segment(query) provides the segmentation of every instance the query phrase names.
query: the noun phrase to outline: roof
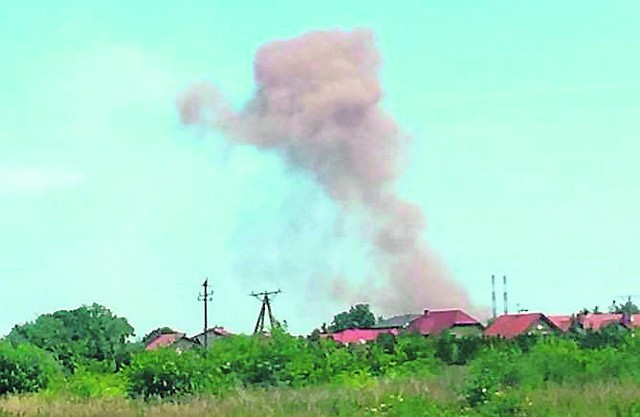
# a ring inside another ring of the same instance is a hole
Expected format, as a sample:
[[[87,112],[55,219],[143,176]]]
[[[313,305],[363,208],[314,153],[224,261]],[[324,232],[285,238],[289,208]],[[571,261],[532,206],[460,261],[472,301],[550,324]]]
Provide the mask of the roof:
[[[569,315],[554,315],[546,317],[555,325],[563,331],[566,332],[570,329],[573,318],[573,316]]]
[[[177,341],[185,337],[185,333],[170,333],[168,334],[162,334],[157,336],[147,343],[146,350],[153,350],[161,347],[165,347],[169,346],[173,344]]]
[[[520,313],[516,314],[509,314],[500,316],[485,330],[484,334],[487,336],[500,336],[508,339],[513,338],[524,333],[536,323],[540,321],[544,321],[552,327],[558,329],[558,326],[543,314],[541,313]]]
[[[437,334],[457,326],[478,326],[482,327],[482,324],[476,319],[460,309],[450,309],[446,310],[427,310],[420,316],[409,324],[409,330],[420,333],[422,335]]]
[[[207,335],[226,336],[228,336],[233,335],[225,329],[226,328],[219,326],[215,326],[217,327],[210,328],[206,331]],[[203,337],[205,332],[202,332],[198,334],[193,337],[196,338]]]
[[[583,328],[597,331],[607,326],[618,323],[618,324],[622,324],[623,314],[607,313],[599,314],[595,314],[592,313],[581,316],[581,323]]]
[[[398,333],[397,329],[389,328],[385,329],[346,329],[341,331],[325,335],[338,342],[346,344],[353,343],[362,343],[376,340],[380,334],[390,334],[397,335]]]
[[[411,322],[420,317],[420,314],[403,314],[405,315],[400,315],[381,320],[375,325],[371,328],[400,328],[408,326]]]

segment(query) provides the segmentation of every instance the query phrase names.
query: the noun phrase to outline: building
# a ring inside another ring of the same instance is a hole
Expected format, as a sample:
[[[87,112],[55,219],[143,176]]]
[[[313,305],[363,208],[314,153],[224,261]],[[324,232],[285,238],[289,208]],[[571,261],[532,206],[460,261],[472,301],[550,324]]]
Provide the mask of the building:
[[[202,346],[205,346],[205,333],[206,335],[206,342],[209,346],[215,341],[225,337],[232,336],[232,334],[222,327],[218,326],[208,329],[206,333],[204,332],[198,334],[192,337],[192,339]]]
[[[448,309],[446,310],[425,310],[423,314],[414,319],[407,327],[407,332],[417,333],[423,335],[437,335],[445,331],[447,331],[454,335],[459,337],[466,336],[478,336],[482,334],[484,327],[478,320],[460,309]]]
[[[391,317],[387,319],[382,319],[371,328],[378,328],[376,329],[388,328],[405,329],[416,319],[420,317],[420,314],[405,314]]]
[[[625,317],[623,314],[610,313],[606,313],[598,314],[590,313],[588,314],[582,314],[578,315],[578,319],[581,326],[584,330],[599,331],[610,326],[624,326],[623,322]]]
[[[391,334],[395,336],[399,334],[398,329],[392,328],[379,328],[375,329],[371,328],[363,329],[356,328],[354,329],[346,329],[336,332],[322,335],[323,338],[330,338],[337,342],[345,344],[360,343],[364,343],[374,341],[382,334]]]
[[[168,334],[160,334],[149,341],[145,347],[146,350],[154,350],[160,348],[165,348],[170,347],[181,352],[191,349],[199,345],[198,342],[186,337],[185,333],[170,333]]]
[[[502,337],[508,339],[514,338],[521,335],[545,335],[560,332],[562,331],[560,327],[542,313],[519,313],[517,314],[508,314],[500,316],[488,326],[484,332],[484,336]]]
[[[551,315],[546,317],[553,322],[558,328],[564,332],[568,332],[570,329],[575,319],[575,316],[569,315]]]

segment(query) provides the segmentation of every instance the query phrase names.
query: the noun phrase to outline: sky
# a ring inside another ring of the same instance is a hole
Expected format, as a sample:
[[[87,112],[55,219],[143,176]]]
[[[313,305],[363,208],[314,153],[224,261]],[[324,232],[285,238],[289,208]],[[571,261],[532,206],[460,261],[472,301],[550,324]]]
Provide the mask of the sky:
[[[213,81],[239,106],[253,93],[253,53],[266,42],[294,37],[313,30],[368,28],[375,33],[383,64],[380,75],[385,94],[383,104],[413,139],[406,155],[406,169],[397,186],[402,196],[426,210],[427,228],[424,236],[477,305],[491,304],[490,275],[509,275],[509,308],[569,314],[583,307],[607,307],[617,296],[640,294],[638,253],[640,242],[639,142],[640,126],[640,4],[636,1],[540,1],[533,3],[499,1],[299,2],[291,1],[56,1],[31,1],[3,3],[0,9],[0,334],[43,313],[99,302],[130,321],[139,335],[165,325],[193,334],[202,327],[202,306],[196,300],[202,281],[208,276],[214,292],[208,321],[236,332],[251,332],[260,306],[249,292],[282,288],[273,304],[275,317],[286,320],[292,333],[306,333],[346,307],[323,296],[323,277],[339,273],[356,282],[370,265],[355,216],[340,216],[340,210],[308,174],[291,168],[278,155],[231,143],[222,134],[181,126],[175,106],[176,96],[195,81]]]

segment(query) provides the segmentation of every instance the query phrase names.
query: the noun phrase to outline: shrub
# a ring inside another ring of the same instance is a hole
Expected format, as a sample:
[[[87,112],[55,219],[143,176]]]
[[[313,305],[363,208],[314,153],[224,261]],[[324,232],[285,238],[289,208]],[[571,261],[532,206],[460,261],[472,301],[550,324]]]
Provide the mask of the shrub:
[[[412,361],[418,359],[431,358],[435,358],[436,354],[436,349],[433,340],[417,334],[405,334],[397,337],[396,343],[394,347],[398,362]]]
[[[206,363],[197,351],[189,351],[182,353],[169,349],[160,349],[152,351],[144,352],[134,356],[131,363],[124,371],[127,381],[127,392],[129,396],[145,398],[158,397],[172,397],[211,391],[222,386],[222,374],[219,368],[208,366],[204,367]]]
[[[540,385],[544,382],[552,382],[561,383],[569,381],[578,381],[585,376],[585,352],[581,350],[577,343],[571,340],[552,338],[541,342],[532,347],[528,354],[523,355],[520,359],[519,364],[522,374],[523,384],[532,387],[536,387]]]
[[[55,360],[48,354],[42,350],[34,346],[27,344],[21,344],[17,346],[13,346],[7,342],[0,342],[0,395],[8,393],[20,393],[35,392],[47,387],[52,380],[61,376],[59,367]]]
[[[67,389],[69,393],[75,396],[83,398],[114,397],[125,397],[127,393],[127,381],[123,374],[117,373],[94,372],[89,370],[79,369],[73,375],[69,377],[67,384]]]
[[[489,402],[497,392],[501,392],[506,388],[518,385],[522,379],[522,375],[517,363],[522,355],[520,351],[515,349],[501,349],[487,348],[471,363],[470,370],[470,377],[466,385],[463,390],[463,394],[468,404],[472,406],[475,406]]]

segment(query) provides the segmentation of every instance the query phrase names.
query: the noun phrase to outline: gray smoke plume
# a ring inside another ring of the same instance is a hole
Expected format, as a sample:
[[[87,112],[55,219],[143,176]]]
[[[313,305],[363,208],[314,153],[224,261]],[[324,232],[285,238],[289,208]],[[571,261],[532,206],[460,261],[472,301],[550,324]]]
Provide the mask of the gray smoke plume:
[[[357,206],[372,233],[370,237],[376,253],[376,265],[385,281],[383,285],[354,288],[345,279],[334,281],[332,294],[340,301],[368,301],[386,314],[401,312],[420,311],[424,308],[471,307],[465,290],[449,276],[435,255],[421,238],[425,227],[424,215],[420,208],[400,198],[394,190],[394,182],[402,171],[401,154],[409,138],[401,132],[393,118],[383,110],[380,104],[382,92],[378,77],[381,60],[372,33],[366,30],[312,32],[294,39],[271,42],[257,50],[254,63],[255,94],[241,110],[237,111],[227,104],[214,86],[209,84],[195,84],[178,99],[178,106],[183,124],[208,125],[223,132],[234,141],[278,152],[291,164],[312,174],[332,199],[339,203],[345,212]]]

